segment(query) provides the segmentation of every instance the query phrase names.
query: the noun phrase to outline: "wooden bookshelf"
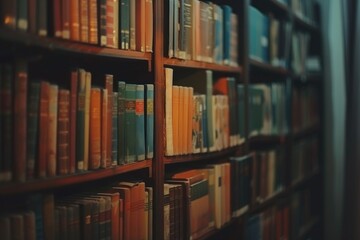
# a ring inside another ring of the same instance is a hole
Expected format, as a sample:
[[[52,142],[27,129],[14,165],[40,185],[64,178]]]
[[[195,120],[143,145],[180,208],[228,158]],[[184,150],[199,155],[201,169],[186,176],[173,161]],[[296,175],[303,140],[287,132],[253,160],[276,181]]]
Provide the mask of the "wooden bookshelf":
[[[7,196],[11,195],[29,193],[29,192],[46,191],[51,190],[57,188],[64,187],[76,184],[94,181],[130,172],[144,169],[148,169],[149,174],[151,174],[152,160],[145,160],[143,161],[134,163],[120,166],[111,167],[111,168],[80,172],[72,175],[67,175],[54,177],[50,178],[31,180],[24,183],[13,183],[0,185],[0,196]]]
[[[262,0],[252,0],[251,2],[251,6],[252,5],[264,12],[269,12],[274,13],[280,16],[282,15],[287,16],[289,13],[289,8],[286,4],[276,0],[260,1]]]
[[[250,214],[253,214],[258,213],[276,204],[280,198],[284,198],[287,197],[288,193],[288,190],[285,189],[274,193],[274,194],[270,196],[266,199],[261,202],[258,202],[252,205],[249,211]]]
[[[320,220],[320,218],[316,216],[317,217],[313,217],[307,224],[302,227],[301,226],[300,232],[296,239],[298,240],[305,239],[306,235],[313,229],[314,229],[315,226],[319,224]]]
[[[289,71],[286,69],[282,67],[280,67],[274,66],[268,63],[262,62],[258,60],[252,59],[250,59],[250,72],[256,72],[260,71],[263,73],[281,76],[284,77],[288,76],[289,75]]]
[[[278,145],[286,143],[289,137],[289,135],[257,135],[255,136],[251,136],[249,139],[249,143],[250,147],[267,146],[271,146]]]
[[[315,24],[304,18],[303,18],[296,14],[293,14],[294,18],[294,23],[295,27],[296,27],[305,31],[309,31],[315,34],[320,34],[320,32],[319,27],[315,25]]]

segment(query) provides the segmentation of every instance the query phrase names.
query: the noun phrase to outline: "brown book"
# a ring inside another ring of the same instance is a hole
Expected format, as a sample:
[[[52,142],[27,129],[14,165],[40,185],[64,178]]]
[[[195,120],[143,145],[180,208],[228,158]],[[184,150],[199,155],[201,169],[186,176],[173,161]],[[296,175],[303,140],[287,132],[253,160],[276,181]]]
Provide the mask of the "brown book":
[[[113,97],[113,75],[107,74],[105,76],[105,89],[107,89],[107,98],[108,96],[107,105],[107,135],[106,156],[107,158],[106,163],[107,167],[112,165],[112,160],[111,158],[112,154],[112,123]],[[117,158],[113,160],[117,162]]]
[[[25,181],[26,177],[26,150],[27,116],[27,87],[28,83],[27,66],[24,61],[19,61],[16,65],[16,71],[14,89],[14,145],[13,145],[16,150],[14,153],[14,165],[15,169],[14,174],[14,181]]]
[[[10,217],[8,216],[1,216],[0,219],[0,235],[3,240],[11,240],[11,232]]]
[[[24,228],[25,232],[24,232],[26,240],[36,240],[36,229],[35,216],[34,212],[30,211],[23,213],[24,223]],[[1,234],[0,236],[2,236]]]
[[[136,0],[136,50],[139,51],[144,52],[145,50],[145,24],[146,26],[145,17],[145,0]]]
[[[22,214],[12,214],[11,213],[10,218],[11,239],[20,240],[21,240],[25,239],[24,230],[24,219]]]
[[[83,42],[89,42],[89,11],[88,0],[80,0],[80,40]]]
[[[70,12],[70,39],[76,41],[80,41],[80,5],[79,0],[69,0],[70,2],[70,6],[69,4],[70,9],[69,14]]]
[[[71,77],[70,98],[70,134],[69,145],[70,149],[69,162],[69,173],[74,173],[76,168],[76,125],[77,119],[76,121],[77,111],[77,96],[78,80],[79,74],[78,70],[75,70],[71,72]]]
[[[127,187],[114,187],[112,188],[118,191],[120,195],[120,199],[124,200],[123,201],[123,224],[124,222],[123,229],[123,239],[131,239],[133,238],[130,238],[131,234],[131,233],[132,228],[130,227],[135,225],[131,225],[133,220],[132,219],[131,210],[132,200],[131,189]]]
[[[173,136],[173,150],[175,155],[179,154],[180,153],[179,148],[179,118],[180,96],[180,87],[178,86],[173,86],[172,89],[172,112],[173,116],[172,116]]]
[[[123,199],[119,199],[119,240],[124,240],[124,201]]]
[[[108,98],[107,89],[102,89],[102,99],[101,118],[101,166],[102,168],[106,168],[107,166],[107,138],[107,134],[108,126],[107,128],[108,120],[107,122],[108,114]]]
[[[70,142],[69,133],[69,129],[70,125],[69,124],[70,108],[69,103],[70,105],[70,90],[61,89],[59,90],[58,111],[58,120],[57,149],[58,159],[57,164],[58,173],[61,175],[68,174],[69,170],[69,153],[70,155],[69,146],[69,140]]]
[[[186,133],[187,141],[187,153],[192,153],[192,128],[193,110],[193,99],[194,91],[192,87],[189,87],[188,90],[189,91],[188,98],[188,112],[187,117],[188,115],[187,124],[188,122],[187,129],[187,135]]]
[[[89,21],[89,43],[94,44],[98,44],[98,10],[97,1],[95,0],[88,0],[89,12],[88,11]]]
[[[0,6],[1,25],[9,28],[16,29],[17,21],[17,1],[1,1]]]
[[[111,197],[111,230],[112,230],[111,234],[111,238],[114,239],[119,239],[120,235],[120,230],[119,228],[121,215],[120,214],[120,195],[118,191],[113,189],[109,189],[109,190],[102,191],[97,194],[101,196]]]
[[[48,177],[52,177],[56,175],[56,163],[57,151],[56,153],[57,147],[57,128],[58,100],[58,86],[56,85],[50,85],[49,94],[49,107],[48,114],[49,112],[48,119],[48,140],[47,167],[47,175]]]
[[[183,154],[187,154],[190,153],[188,148],[189,144],[190,136],[188,130],[190,124],[189,119],[189,110],[190,106],[189,99],[190,91],[190,87],[184,87],[184,93],[183,98],[181,102],[183,107],[183,110],[181,115],[183,118],[183,125],[179,132],[181,133],[182,139],[182,147],[181,145],[182,152]]]
[[[47,82],[43,81],[41,82],[40,91],[40,107],[39,114],[40,112],[39,121],[39,139],[38,162],[37,167],[38,173],[38,177],[42,177],[40,178],[46,177],[47,167],[48,142],[48,133],[49,127],[48,129],[49,121],[49,98],[50,84]]]
[[[119,48],[119,1],[117,0],[106,0],[106,39],[107,37],[106,46],[108,47],[115,48]]]
[[[69,11],[66,9],[63,10],[61,0],[53,0],[53,20],[54,36],[57,37],[62,37],[63,35],[63,30],[62,28],[63,24],[62,19],[63,11]]]
[[[55,208],[54,203],[54,195],[52,194],[45,194],[43,197],[43,219],[44,235],[44,239],[54,239],[55,237],[54,233],[55,231],[54,212]]]
[[[145,25],[146,23],[145,32],[145,52],[153,52],[153,0],[145,0]]]
[[[226,222],[229,222],[231,219],[231,203],[230,205],[231,196],[230,183],[231,185],[230,178],[230,163],[224,163],[225,173],[225,175],[223,176],[225,188],[225,197],[224,195],[225,203],[225,216]]]
[[[92,88],[91,91],[90,114],[90,139],[89,144],[90,144],[89,148],[90,152],[89,157],[90,157],[89,161],[89,165],[90,169],[97,169],[100,167],[101,155],[101,89],[97,88]]]
[[[61,0],[62,5],[62,9],[61,13],[62,13],[61,19],[62,23],[62,38],[66,39],[70,39],[70,0]]]
[[[203,171],[195,169],[191,169],[193,170],[190,170],[174,174],[172,177],[172,179],[184,179],[188,180],[190,184],[193,184],[202,180],[205,178]]]
[[[89,135],[90,115],[90,103],[91,87],[92,77],[90,72],[86,72],[85,75],[85,82],[86,80],[85,87],[85,112],[84,139],[84,169],[82,170],[88,170],[89,162]]]
[[[28,31],[33,34],[37,34],[37,0],[28,0]]]

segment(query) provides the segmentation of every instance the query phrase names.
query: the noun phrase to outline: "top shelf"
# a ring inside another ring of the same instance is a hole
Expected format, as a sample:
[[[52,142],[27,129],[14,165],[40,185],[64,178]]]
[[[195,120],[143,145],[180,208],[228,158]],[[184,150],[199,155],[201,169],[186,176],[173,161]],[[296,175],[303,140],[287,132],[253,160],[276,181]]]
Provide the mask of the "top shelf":
[[[84,43],[67,40],[60,39],[47,37],[42,37],[25,32],[17,31],[9,29],[0,29],[0,41],[5,41],[10,43],[14,43],[26,47],[36,47],[47,51],[65,53],[87,55],[105,57],[120,59],[136,60],[145,61],[149,62],[149,66],[152,59],[152,53],[146,52],[142,52],[102,47],[95,45]]]
[[[250,59],[249,61],[250,65],[250,71],[257,72],[259,72],[269,74],[277,75],[285,77],[289,75],[289,71],[283,67],[278,67],[271,65],[272,64],[262,62],[254,59]]]
[[[164,58],[164,65],[174,67],[188,68],[199,69],[203,69],[216,71],[220,72],[237,73],[241,74],[242,72],[242,68],[241,66],[237,67],[222,65],[212,63],[202,62],[190,60],[172,59],[168,58]]]
[[[276,0],[270,0],[266,1],[260,0],[252,0],[251,3],[254,6],[263,12],[270,12],[275,14],[279,16],[287,16],[289,13],[289,9],[288,5],[280,2]]]

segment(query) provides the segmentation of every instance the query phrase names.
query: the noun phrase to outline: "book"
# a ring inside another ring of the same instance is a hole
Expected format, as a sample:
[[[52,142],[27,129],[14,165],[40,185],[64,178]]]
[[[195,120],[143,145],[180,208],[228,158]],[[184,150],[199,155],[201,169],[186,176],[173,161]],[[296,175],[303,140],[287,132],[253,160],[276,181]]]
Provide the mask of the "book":
[[[37,34],[37,16],[36,18],[37,12],[37,0],[28,0],[28,5],[27,9],[28,13],[27,12],[28,18],[28,31],[32,34]]]
[[[120,195],[118,191],[113,189],[109,189],[107,190],[98,192],[98,195],[103,196],[107,198],[111,201],[111,235],[113,239],[119,239],[121,232],[119,228],[120,224],[120,219],[121,215],[120,211],[121,207],[120,202]]]
[[[76,69],[71,72],[70,79],[70,128],[69,126],[70,131],[70,135],[69,146],[70,150],[69,161],[69,173],[74,173],[77,168],[77,166],[76,161],[77,163],[76,147],[77,139],[76,141],[77,123],[77,101],[78,95],[79,70]]]
[[[145,52],[145,42],[146,38],[145,34],[146,24],[146,5],[145,0],[136,0],[136,26],[136,50],[138,51]]]
[[[86,72],[85,75],[85,112],[84,137],[84,144],[83,142],[84,148],[84,159],[83,170],[88,170],[89,166],[89,135],[90,115],[90,102],[91,88],[92,76],[90,72]]]
[[[98,26],[99,28],[98,19],[98,5],[96,0],[89,0],[88,4],[89,8],[88,14],[89,18],[89,27],[88,34],[89,32],[88,40],[89,38],[89,43],[94,44],[98,44]]]
[[[17,21],[16,19],[17,25],[17,29],[23,31],[27,31],[28,27],[28,13],[27,8],[28,10],[28,4],[27,0],[19,0],[16,5],[17,5]]]
[[[136,134],[136,85],[134,84],[126,84],[125,95],[126,102],[125,117],[125,137],[126,141],[125,146],[125,162],[128,163],[133,163],[136,159],[136,136],[133,135]]]
[[[1,3],[1,25],[8,28],[15,29],[16,29],[17,23],[17,2],[15,1],[5,1]]]
[[[129,17],[130,11],[130,4],[129,0],[120,0],[120,17],[121,15],[120,27],[121,31],[120,32],[121,45],[121,49],[129,49],[130,39],[130,15]]]
[[[99,40],[100,46],[106,46],[107,44],[107,0],[99,0],[98,2],[99,12],[98,16],[99,26]]]
[[[97,169],[100,167],[101,157],[101,89],[99,88],[92,88],[91,91],[90,114],[90,122],[89,151],[89,169]]]
[[[77,98],[76,129],[76,169],[80,171],[84,171],[85,151],[85,145],[84,147],[85,139],[85,118],[86,84],[86,73],[84,69],[79,69],[78,90]]]
[[[145,0],[145,52],[153,52],[153,34],[154,30],[153,15],[154,17],[153,10],[153,0]]]
[[[70,101],[70,91],[63,89],[59,89],[58,110],[58,115],[57,124],[58,128],[57,137],[57,171],[59,175],[66,175],[69,171],[69,157],[70,153],[69,148],[70,141],[69,134],[69,123],[70,109],[69,105]]]
[[[44,194],[43,196],[43,200],[42,211],[43,215],[44,233],[44,239],[54,239],[54,225],[55,227],[54,220],[54,209],[55,211],[54,202],[54,195],[52,194]]]
[[[87,0],[81,0],[79,1],[80,19],[80,41],[85,43],[89,42],[89,5],[88,7],[89,1]]]
[[[119,6],[119,1],[117,0],[106,0],[106,46],[108,47],[115,48],[119,48],[119,41],[118,37],[119,27],[119,10],[118,12]],[[109,93],[112,99],[112,93],[107,92]]]
[[[25,238],[24,233],[24,219],[22,214],[18,213],[14,213],[9,216],[10,222],[10,231],[11,239],[23,239]]]
[[[146,116],[145,120],[146,124],[146,131],[145,135],[146,137],[145,141],[146,141],[145,145],[146,149],[145,153],[146,155],[146,159],[152,159],[154,155],[154,85],[152,84],[146,84],[145,87],[145,100],[146,98],[145,110]]]
[[[153,213],[154,215],[153,208],[153,188],[151,187],[146,187],[145,189],[148,194],[148,202],[147,206],[148,210],[148,235],[147,239],[150,240],[154,239],[153,238]]]
[[[49,123],[48,124],[48,134],[47,157],[47,175],[48,177],[52,177],[56,175],[57,169],[56,170],[57,163],[56,165],[57,157],[57,136],[58,102],[58,86],[56,85],[50,84],[49,91],[49,100],[48,119]]]
[[[107,146],[107,150],[106,156],[107,158],[106,163],[107,161],[107,166],[111,166],[113,161],[115,160],[111,159],[112,155],[112,130],[113,132],[112,126],[112,122],[113,122],[112,118],[113,112],[112,114],[113,108],[113,75],[109,74],[105,74],[105,87],[107,90],[107,98],[108,96],[107,105],[108,106],[107,113]]]
[[[119,143],[118,150],[118,164],[121,165],[125,164],[125,157],[126,153],[125,148],[125,140],[126,142],[125,135],[125,120],[126,100],[125,96],[126,92],[126,83],[122,81],[119,81],[118,84],[118,145]]]
[[[136,152],[136,161],[140,161],[145,159],[145,117],[144,112],[145,114],[144,102],[145,94],[144,89],[145,89],[144,85],[136,85],[136,93],[135,108],[136,124],[135,122],[136,128],[135,134],[136,136],[136,146],[135,144]]]
[[[60,17],[56,17],[55,13],[54,15],[55,19],[60,18],[61,22],[61,27],[57,27],[54,29],[58,29],[62,31],[60,37],[62,37],[64,39],[70,39],[71,18],[70,15],[70,0],[62,0],[58,2],[61,2],[61,13],[62,13]],[[58,12],[60,11],[56,9],[56,5],[54,5],[54,12]]]
[[[108,102],[107,89],[101,89],[102,92],[101,97],[102,106],[101,109],[101,166],[102,168],[106,168],[107,166],[107,159],[108,159],[107,155],[107,151],[108,147],[106,146],[110,143],[106,142],[108,141],[107,133],[108,127],[107,128],[108,120],[107,122],[108,114]]]
[[[118,145],[119,147],[118,140],[118,97],[118,92],[113,92],[113,97],[112,104],[113,102],[112,117],[112,155],[111,157],[112,161],[112,165],[118,165]]]
[[[223,58],[223,63],[226,65],[230,65],[231,45],[231,18],[232,8],[228,5],[224,5],[222,6],[223,12],[223,29],[224,33],[223,44],[224,49]]]
[[[69,1],[70,3],[70,39],[74,41],[80,41],[80,1]]]
[[[173,115],[172,110],[173,112],[172,103],[173,95],[172,91],[173,81],[173,69],[169,68],[165,68],[165,119],[165,123],[166,129],[165,127],[166,135],[166,145],[165,154],[168,156],[174,155],[174,149],[173,136],[174,138],[173,131]]]
[[[178,86],[173,86],[172,89],[172,116],[173,136],[173,148],[174,154],[178,154],[180,153],[179,138],[179,125],[180,119],[179,121],[180,99],[180,87]]]
[[[142,21],[138,21],[140,17],[137,13],[136,15],[136,13],[140,7],[141,4],[140,1],[131,1],[129,2],[130,6],[129,5],[130,13],[130,17],[129,21],[130,29],[130,41],[129,46],[130,50],[136,50],[137,46],[137,39],[138,35],[137,34],[138,31],[137,26],[141,27],[140,26],[140,22]]]

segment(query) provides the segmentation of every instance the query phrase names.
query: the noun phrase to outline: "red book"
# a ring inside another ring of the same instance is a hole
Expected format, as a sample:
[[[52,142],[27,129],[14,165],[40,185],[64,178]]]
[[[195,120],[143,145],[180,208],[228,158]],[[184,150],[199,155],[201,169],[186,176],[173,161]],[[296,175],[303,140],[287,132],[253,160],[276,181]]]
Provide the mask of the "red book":
[[[39,131],[39,142],[38,159],[38,163],[37,168],[38,172],[37,176],[42,178],[46,177],[47,165],[47,161],[48,139],[48,135],[49,113],[49,94],[50,84],[47,82],[43,81],[41,82],[40,91],[40,95],[39,126],[40,126]]]
[[[74,173],[75,171],[76,155],[76,123],[77,103],[78,73],[79,75],[78,70],[75,70],[71,72],[71,79],[70,100],[70,135],[69,144],[70,148],[69,163],[69,173]]]
[[[58,173],[61,175],[67,174],[69,171],[69,125],[69,116],[70,116],[69,112],[70,106],[69,108],[70,98],[70,90],[61,89],[59,90],[58,111],[58,131],[57,138],[58,136],[57,145],[57,165]]]
[[[61,18],[62,24],[62,38],[66,39],[70,39],[70,0],[62,0],[62,14]]]
[[[26,138],[27,128],[27,87],[28,83],[27,66],[25,61],[19,61],[16,65],[16,72],[14,88],[14,150],[14,165],[14,180],[19,181],[25,181],[26,177],[26,144],[27,136]]]
[[[61,0],[53,0],[53,20],[54,36],[57,37],[62,37],[63,32],[62,27],[62,5]],[[67,11],[67,9],[63,9],[66,11]]]
[[[101,155],[101,89],[97,88],[93,88],[91,89],[90,112],[90,138],[89,147],[90,153],[89,155],[90,159],[89,163],[90,167],[90,169],[97,169],[100,167]]]
[[[88,0],[80,0],[80,40],[83,42],[89,42],[89,13]]]
[[[98,12],[97,1],[95,0],[89,0],[89,14],[88,12],[89,20],[89,43],[94,44],[98,44]]]
[[[36,18],[37,10],[37,0],[28,0],[28,31],[33,34],[37,34],[37,16]]]

